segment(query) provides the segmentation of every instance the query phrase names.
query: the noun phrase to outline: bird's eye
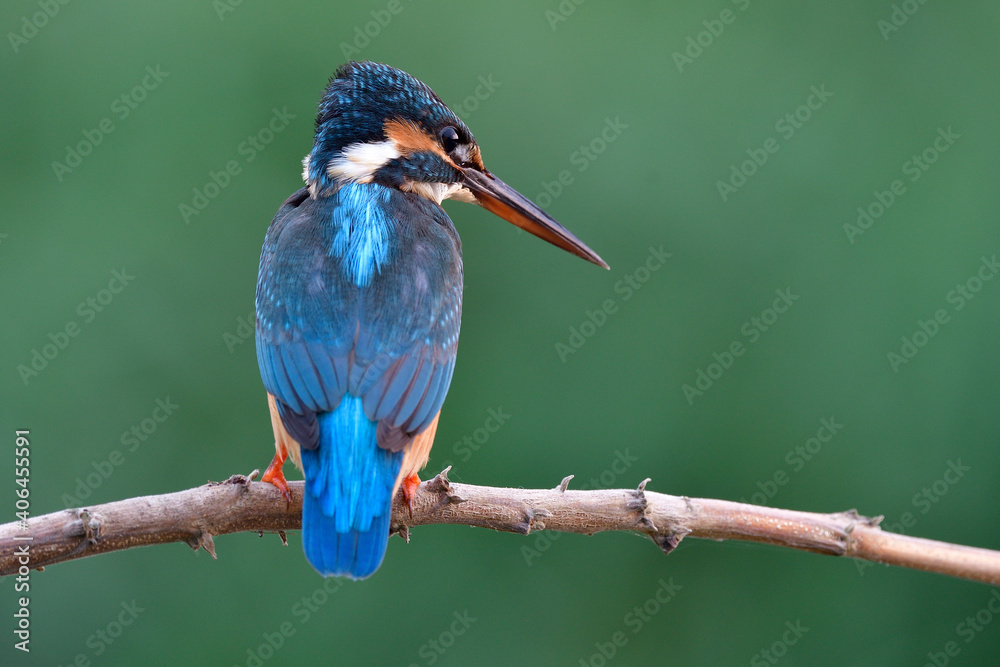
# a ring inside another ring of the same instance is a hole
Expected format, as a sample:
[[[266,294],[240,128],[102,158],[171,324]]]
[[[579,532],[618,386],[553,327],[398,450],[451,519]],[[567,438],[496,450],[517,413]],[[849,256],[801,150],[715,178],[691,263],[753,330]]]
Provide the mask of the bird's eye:
[[[459,136],[456,129],[450,125],[441,130],[439,134],[442,145],[446,153],[451,153],[457,145],[459,141]]]

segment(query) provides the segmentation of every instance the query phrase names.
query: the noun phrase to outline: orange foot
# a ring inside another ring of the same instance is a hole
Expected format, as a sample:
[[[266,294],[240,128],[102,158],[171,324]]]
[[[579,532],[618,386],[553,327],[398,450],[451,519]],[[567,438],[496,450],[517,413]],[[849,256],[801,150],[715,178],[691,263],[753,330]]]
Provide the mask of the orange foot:
[[[282,471],[282,467],[287,457],[287,452],[276,452],[274,458],[262,477],[261,481],[273,484],[281,493],[286,501],[286,510],[290,505],[290,491],[286,480]]]
[[[402,480],[401,487],[404,499],[408,509],[410,518],[412,519],[412,505],[416,490],[421,481],[416,473],[415,473]]]

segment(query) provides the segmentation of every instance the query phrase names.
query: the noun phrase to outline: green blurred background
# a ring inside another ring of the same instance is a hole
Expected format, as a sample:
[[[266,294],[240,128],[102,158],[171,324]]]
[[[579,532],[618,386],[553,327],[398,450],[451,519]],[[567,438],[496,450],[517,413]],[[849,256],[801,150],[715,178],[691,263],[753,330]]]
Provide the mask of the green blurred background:
[[[300,185],[301,159],[311,147],[314,110],[328,77],[348,56],[392,63],[428,83],[472,127],[490,169],[539,203],[607,259],[613,270],[604,273],[464,203],[446,205],[464,240],[466,283],[462,348],[427,475],[451,462],[453,479],[485,485],[551,487],[572,472],[575,487],[633,487],[648,475],[651,490],[825,512],[855,507],[919,536],[1000,549],[998,427],[1000,280],[978,282],[997,253],[999,8],[993,2],[706,2],[678,8],[651,2],[359,3],[155,2],[50,4],[51,19],[34,0],[3,3],[0,267],[3,325],[1,499],[13,518],[13,429],[30,428],[32,512],[59,511],[73,495],[81,505],[178,490],[267,466],[274,448],[249,330],[260,244],[276,207]],[[667,559],[649,541],[624,534],[519,537],[450,525],[414,529],[410,545],[393,538],[382,570],[365,583],[324,584],[303,558],[296,532],[285,549],[275,536],[237,535],[217,538],[218,561],[178,543],[58,565],[31,577],[32,653],[12,650],[13,581],[5,579],[0,602],[3,664],[183,664],[602,665],[600,646],[622,633],[610,664],[922,664],[954,642],[950,664],[998,664],[1000,623],[987,608],[992,588],[945,577],[753,545],[687,540]],[[80,332],[35,376],[17,370],[72,322]],[[240,169],[195,216],[180,213],[231,159]],[[940,309],[948,320],[902,365],[889,361]],[[143,440],[121,439],[153,415],[157,399],[179,406]],[[143,611],[110,645],[97,636],[133,603]],[[55,168],[88,132],[101,141],[73,167]],[[654,598],[664,581],[674,596],[644,621],[628,615]],[[860,233],[844,228],[891,196],[894,203]],[[702,395],[684,394],[702,370],[717,377]],[[813,440],[825,418],[843,427],[825,445]],[[133,277],[119,294],[103,293],[116,270]],[[726,368],[711,366],[736,341],[745,351]],[[652,248],[672,255],[654,272],[643,270]],[[776,289],[798,298],[775,321]],[[484,432],[491,409],[510,415],[494,433]],[[276,110],[285,116],[276,135],[264,133]],[[302,599],[323,600],[306,617]]]

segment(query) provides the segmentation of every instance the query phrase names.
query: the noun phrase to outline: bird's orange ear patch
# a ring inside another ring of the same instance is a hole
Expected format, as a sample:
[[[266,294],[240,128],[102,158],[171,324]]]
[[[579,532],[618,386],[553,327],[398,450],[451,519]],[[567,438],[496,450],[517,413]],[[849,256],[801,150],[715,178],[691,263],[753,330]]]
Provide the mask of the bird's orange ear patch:
[[[448,158],[438,142],[417,125],[411,122],[402,120],[390,120],[384,124],[384,134],[394,143],[401,154],[408,154],[418,152],[433,152],[448,160]]]

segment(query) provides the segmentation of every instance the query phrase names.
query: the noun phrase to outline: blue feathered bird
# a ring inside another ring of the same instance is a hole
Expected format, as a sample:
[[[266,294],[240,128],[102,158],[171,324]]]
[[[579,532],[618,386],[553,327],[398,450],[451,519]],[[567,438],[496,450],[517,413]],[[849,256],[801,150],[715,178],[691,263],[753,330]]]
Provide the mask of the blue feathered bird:
[[[260,372],[268,395],[277,452],[264,477],[289,497],[281,466],[289,455],[305,474],[301,541],[308,561],[324,576],[368,577],[381,565],[389,538],[392,498],[401,484],[408,503],[419,481],[417,473],[427,462],[442,405],[454,371],[461,317],[463,274],[460,237],[440,204],[450,198],[477,204],[544,239],[607,269],[607,265],[564,227],[486,170],[471,131],[426,85],[392,66],[354,61],[341,67],[331,80],[319,105],[313,149],[304,160],[304,187],[284,201],[268,229],[261,256],[256,297],[256,345]]]

